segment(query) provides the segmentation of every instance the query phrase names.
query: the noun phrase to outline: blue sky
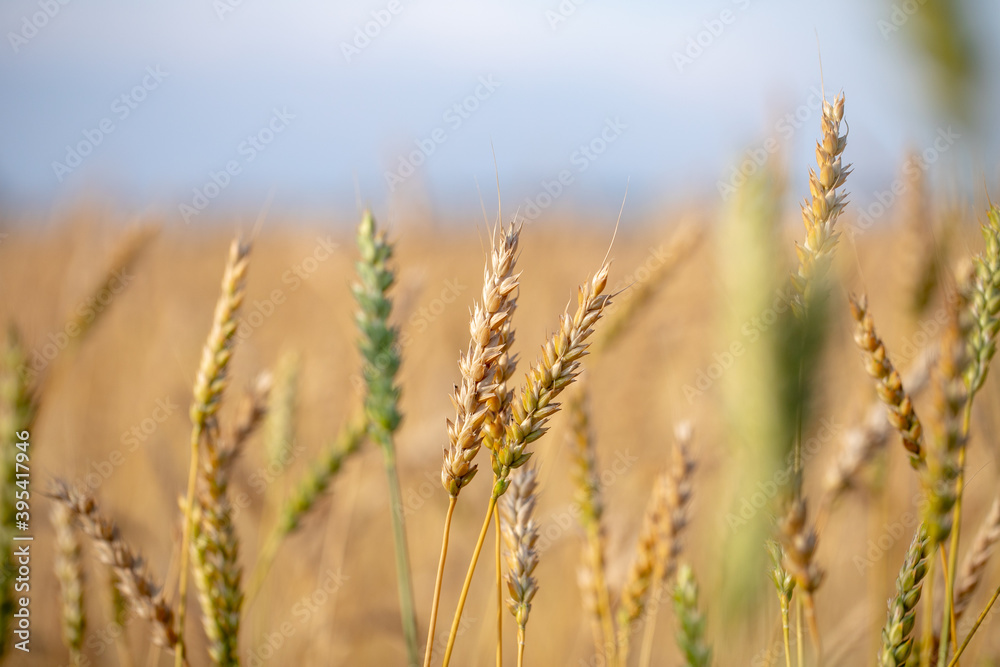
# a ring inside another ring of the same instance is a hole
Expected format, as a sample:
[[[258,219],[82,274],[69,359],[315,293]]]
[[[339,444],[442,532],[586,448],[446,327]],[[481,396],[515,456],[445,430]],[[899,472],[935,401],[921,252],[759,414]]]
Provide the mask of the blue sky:
[[[233,208],[258,206],[272,189],[278,205],[313,210],[353,206],[358,190],[366,201],[389,206],[418,201],[459,211],[478,209],[477,182],[490,202],[495,198],[494,149],[506,207],[523,206],[558,191],[549,210],[570,206],[615,212],[628,178],[630,201],[646,206],[719,198],[718,185],[751,150],[772,136],[795,178],[802,180],[819,126],[811,92],[820,84],[817,35],[828,94],[845,89],[851,134],[847,157],[855,163],[854,200],[863,206],[896,177],[906,147],[928,148],[950,122],[930,109],[920,72],[927,66],[914,56],[901,33],[885,33],[878,22],[892,19],[890,0],[836,3],[783,0],[721,0],[673,2],[379,0],[337,4],[316,1],[196,0],[113,2],[106,0],[7,0],[0,8],[0,78],[5,92],[0,100],[0,204],[12,209],[54,210],[96,193],[135,208],[155,207],[181,222],[184,208],[208,201],[196,220]],[[935,179],[949,180],[958,163],[965,183],[995,183],[1000,122],[975,137],[967,130],[930,172]],[[1000,108],[997,72],[1000,48],[986,39],[980,109]],[[1000,27],[1000,6],[985,0],[967,3],[981,32]],[[780,119],[799,112],[801,129]]]

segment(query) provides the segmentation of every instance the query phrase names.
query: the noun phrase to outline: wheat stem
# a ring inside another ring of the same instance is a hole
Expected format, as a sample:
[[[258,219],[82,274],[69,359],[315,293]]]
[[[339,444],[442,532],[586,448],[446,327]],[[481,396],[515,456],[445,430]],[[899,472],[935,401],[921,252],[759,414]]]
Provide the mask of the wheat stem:
[[[432,656],[435,631],[446,560],[452,519],[457,501],[457,496],[450,496],[444,525],[442,542],[432,602],[431,619],[428,630],[427,643],[425,648],[424,667],[430,667]]]
[[[1000,585],[998,587],[977,619],[973,627],[962,643],[958,648],[950,663],[948,663],[948,667],[956,667],[961,656],[969,644],[972,638],[984,621],[1000,595]]]
[[[496,506],[497,498],[491,495],[488,504],[487,511],[465,579],[456,610],[445,651],[442,667],[447,667],[450,661],[457,635],[461,617],[471,584],[472,578],[492,520],[492,516]]]

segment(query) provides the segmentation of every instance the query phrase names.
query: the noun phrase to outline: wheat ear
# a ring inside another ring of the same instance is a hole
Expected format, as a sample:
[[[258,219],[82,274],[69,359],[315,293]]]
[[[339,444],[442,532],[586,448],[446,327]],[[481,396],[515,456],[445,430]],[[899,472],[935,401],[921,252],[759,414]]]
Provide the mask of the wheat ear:
[[[533,517],[536,500],[537,483],[535,470],[528,468],[512,476],[510,491],[500,505],[503,529],[503,537],[507,550],[507,572],[506,579],[509,596],[507,605],[518,626],[518,667],[523,664],[526,626],[528,621],[532,601],[538,590],[538,584],[533,574],[538,562],[536,544],[538,537],[538,526]]]
[[[449,664],[465,603],[481,550],[498,500],[508,488],[510,472],[526,463],[531,454],[525,448],[545,433],[547,420],[560,408],[554,400],[576,377],[583,358],[587,353],[588,340],[611,297],[603,293],[607,285],[609,265],[605,262],[592,279],[578,289],[578,308],[571,317],[568,312],[563,314],[560,329],[543,348],[543,355],[528,374],[519,400],[512,400],[510,413],[505,425],[503,442],[498,444],[493,459],[494,483],[482,528],[467,571],[446,646],[443,667]]]
[[[241,585],[241,569],[238,562],[239,543],[232,517],[232,505],[228,495],[229,481],[232,465],[249,436],[257,427],[265,414],[271,378],[265,374],[260,377],[250,394],[242,401],[237,419],[229,437],[222,441],[211,435],[204,439],[205,449],[199,479],[192,531],[192,552],[195,583],[198,591],[204,629],[209,641],[209,655],[215,665],[229,667],[239,665],[238,644],[240,617],[243,600]]]
[[[693,431],[690,422],[682,422],[676,425],[674,432],[675,441],[668,477],[663,517],[660,522],[653,581],[652,603],[645,622],[643,642],[639,663],[640,667],[649,667],[652,659],[653,642],[663,588],[672,582],[683,545],[682,534],[688,522],[688,514],[692,491],[692,478],[695,465],[689,454]]]
[[[73,526],[74,516],[71,510],[63,503],[56,503],[52,508],[51,518],[56,534],[55,570],[60,587],[62,632],[64,641],[69,651],[71,663],[77,666],[81,665],[83,657],[82,653],[86,623],[84,604],[84,575],[81,554],[81,545]]]
[[[174,667],[181,667],[185,658],[184,631],[190,546],[194,519],[196,483],[200,462],[201,443],[210,432],[218,431],[216,416],[224,390],[228,384],[228,368],[234,346],[238,311],[244,297],[246,276],[249,260],[250,245],[237,238],[231,244],[221,287],[221,294],[216,305],[212,326],[202,353],[201,361],[194,387],[190,416],[193,425],[190,443],[191,457],[187,491],[185,498],[177,615],[177,650]]]
[[[705,628],[705,618],[698,608],[698,587],[690,566],[683,564],[678,571],[676,586],[673,594],[674,606],[678,621],[677,643],[684,657],[686,667],[707,667],[711,661],[711,650],[705,642],[704,634]]]
[[[924,460],[923,435],[922,427],[913,407],[911,398],[904,388],[900,376],[890,360],[884,344],[876,332],[873,319],[868,309],[867,296],[863,295],[858,298],[852,296],[850,300],[851,312],[856,324],[854,338],[857,345],[863,354],[866,370],[871,377],[877,381],[876,387],[878,395],[889,411],[889,420],[901,435],[904,446],[909,453],[914,466],[918,465]]]
[[[570,441],[573,464],[572,472],[575,489],[575,500],[580,509],[579,520],[584,531],[586,542],[578,578],[585,605],[592,621],[596,655],[603,656],[607,665],[615,664],[615,636],[605,562],[606,538],[605,530],[602,522],[604,511],[600,477],[597,467],[596,445],[590,427],[589,408],[586,383],[582,383],[578,392],[572,394],[566,405],[570,422]]]
[[[662,534],[662,526],[668,511],[667,503],[670,481],[669,474],[665,471],[657,476],[645,510],[637,541],[636,550],[621,593],[617,609],[617,654],[618,664],[623,667],[627,664],[633,623],[639,619],[645,608],[648,595],[653,583],[658,559],[658,551]]]
[[[822,112],[822,137],[816,146],[817,169],[810,169],[809,178],[811,197],[802,204],[801,208],[806,234],[804,242],[796,245],[799,264],[797,271],[792,276],[792,283],[796,293],[792,301],[793,309],[799,314],[803,314],[809,302],[815,297],[818,284],[825,279],[840,233],[833,228],[846,203],[846,193],[837,190],[842,187],[851,171],[851,167],[842,165],[841,156],[846,146],[848,136],[840,134],[840,125],[844,115],[844,95],[839,95],[830,103],[823,99]]]
[[[448,443],[444,449],[441,477],[442,483],[449,496],[449,508],[446,515],[423,664],[429,667],[432,657],[440,597],[450,535],[450,527],[456,501],[461,489],[471,481],[479,469],[474,460],[483,444],[492,452],[503,435],[503,424],[511,398],[507,383],[516,366],[516,358],[509,352],[514,336],[512,317],[516,307],[516,295],[519,285],[519,275],[515,271],[521,225],[512,223],[506,230],[494,230],[489,260],[485,267],[481,302],[474,305],[470,326],[470,342],[466,353],[459,357],[461,380],[451,397],[456,413],[455,419],[447,422]],[[498,612],[498,622],[502,622],[502,607]],[[503,582],[497,580],[499,593]]]
[[[291,459],[295,435],[298,385],[301,361],[298,354],[293,351],[283,353],[275,370],[274,387],[271,392],[264,429],[265,449],[272,467],[282,471],[287,467]]]
[[[785,515],[781,520],[779,527],[784,556],[783,566],[793,578],[797,587],[801,592],[811,635],[817,651],[820,651],[819,635],[814,594],[824,579],[824,573],[815,561],[815,556],[818,539],[816,529],[807,522],[807,502],[802,498],[792,500]]]
[[[174,651],[180,643],[174,624],[174,611],[164,600],[161,589],[145,571],[144,561],[124,541],[114,523],[101,515],[96,503],[91,497],[82,495],[58,479],[49,495],[68,509],[78,522],[82,531],[91,540],[99,560],[113,570],[119,590],[138,616],[152,623],[154,644]]]
[[[925,525],[921,524],[914,535],[905,557],[896,582],[896,595],[890,600],[887,620],[882,632],[882,642],[879,654],[879,667],[903,667],[908,664],[914,640],[911,635],[915,622],[916,606],[920,600],[923,581],[928,570],[927,559],[929,552],[928,534]]]
[[[842,441],[835,460],[828,473],[825,484],[823,507],[828,510],[836,498],[853,485],[862,467],[875,456],[876,452],[885,447],[893,430],[893,426],[886,417],[886,411],[879,397],[868,409],[861,425],[852,428],[847,431]],[[931,370],[937,361],[939,349],[936,344],[930,344],[922,349],[905,373],[901,384],[907,388],[911,398],[920,394],[927,385],[931,375]]]

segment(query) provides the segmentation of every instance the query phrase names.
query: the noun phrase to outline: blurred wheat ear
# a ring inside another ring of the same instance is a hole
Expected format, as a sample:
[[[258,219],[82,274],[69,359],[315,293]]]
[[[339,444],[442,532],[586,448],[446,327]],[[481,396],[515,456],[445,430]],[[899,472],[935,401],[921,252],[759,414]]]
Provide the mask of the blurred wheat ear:
[[[197,477],[201,463],[201,451],[205,440],[218,437],[217,414],[224,391],[228,385],[228,369],[235,341],[238,312],[245,294],[246,275],[249,264],[250,245],[237,238],[231,244],[221,287],[221,294],[217,302],[210,331],[204,348],[193,392],[194,397],[190,412],[193,427],[190,442],[190,465],[186,496],[183,502],[183,528],[177,616],[177,647],[175,667],[181,667],[186,658],[184,639],[188,573],[192,535],[195,527]]]

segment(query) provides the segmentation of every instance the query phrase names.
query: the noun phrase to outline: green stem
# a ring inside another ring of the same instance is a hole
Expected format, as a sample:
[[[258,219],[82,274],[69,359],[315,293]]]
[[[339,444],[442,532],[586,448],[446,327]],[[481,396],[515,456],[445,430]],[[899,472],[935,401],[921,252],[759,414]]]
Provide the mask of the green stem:
[[[418,644],[415,606],[414,601],[401,494],[396,462],[395,450],[391,434],[385,433],[378,437],[384,456],[384,462],[388,483],[394,542],[394,548],[402,626],[407,650],[408,664],[414,667],[420,664]]]
[[[965,403],[963,414],[962,431],[962,444],[958,453],[958,476],[956,482],[956,497],[953,513],[952,527],[948,558],[948,567],[945,573],[945,586],[946,596],[943,607],[942,615],[941,638],[938,657],[938,664],[943,665],[947,663],[950,632],[953,620],[953,593],[956,576],[962,505],[964,486],[964,475],[967,446],[967,440],[971,424],[972,401],[975,394],[971,392]]]

